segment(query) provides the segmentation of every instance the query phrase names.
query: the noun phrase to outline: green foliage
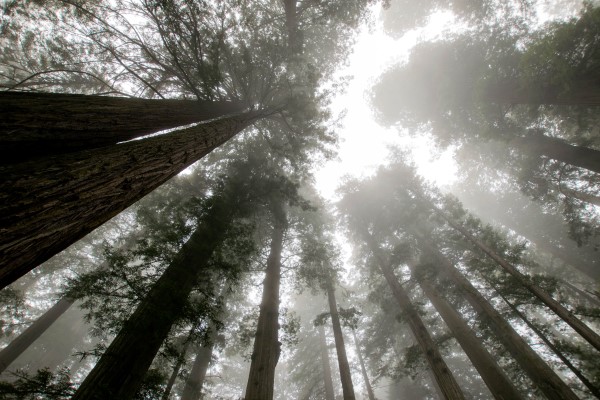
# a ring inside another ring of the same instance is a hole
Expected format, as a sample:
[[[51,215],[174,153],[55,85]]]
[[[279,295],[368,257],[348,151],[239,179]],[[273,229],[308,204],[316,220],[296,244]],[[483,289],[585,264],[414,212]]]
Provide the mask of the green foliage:
[[[67,370],[62,368],[55,375],[48,369],[37,370],[36,374],[30,374],[24,371],[16,371],[14,375],[16,379],[11,382],[0,382],[0,394],[4,399],[25,400],[50,399],[55,400],[70,399],[75,392],[75,387],[71,380]]]

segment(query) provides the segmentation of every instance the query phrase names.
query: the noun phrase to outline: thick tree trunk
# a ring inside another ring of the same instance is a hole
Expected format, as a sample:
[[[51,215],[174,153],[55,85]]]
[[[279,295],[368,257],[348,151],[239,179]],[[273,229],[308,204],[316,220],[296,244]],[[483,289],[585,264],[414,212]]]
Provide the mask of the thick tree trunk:
[[[517,316],[523,320],[526,324],[556,355],[580,380],[590,391],[595,397],[600,399],[600,389],[593,385],[573,363],[557,348],[540,329],[536,326],[522,313],[518,309],[518,308],[496,289],[498,294]]]
[[[422,351],[434,376],[435,380],[439,387],[445,399],[453,400],[456,399],[465,399],[464,395],[442,357],[437,346],[430,335],[422,321],[418,313],[412,304],[409,297],[400,284],[393,271],[385,259],[380,253],[380,249],[373,241],[370,235],[366,237],[370,248],[377,260],[380,268],[398,303],[402,312]]]
[[[4,287],[90,232],[223,143],[259,117],[258,113],[253,112],[206,123],[189,129],[109,147],[67,154],[62,156],[0,168],[0,174],[3,178],[0,184],[0,288]]]
[[[0,374],[14,361],[58,319],[62,315],[73,305],[74,300],[68,297],[64,297],[48,310],[16,338],[6,347],[0,353]]]
[[[354,400],[355,396],[351,374],[346,352],[342,330],[333,286],[332,281],[330,276],[326,276],[326,288],[333,330],[339,369],[343,392],[343,396],[344,400]]]
[[[352,328],[352,332],[357,354],[359,361],[363,378],[367,392],[369,400],[376,400],[374,394],[367,372],[362,354],[360,347],[360,343],[359,342],[354,328]]]
[[[568,188],[562,186],[557,189],[561,192],[566,196],[570,197],[575,198],[581,201],[598,206],[600,206],[600,196],[596,196],[591,194]]]
[[[13,92],[0,92],[0,164],[20,162],[39,157],[91,149],[110,145],[129,140],[166,129],[179,127],[229,114],[242,112],[245,108],[241,102],[220,102],[181,100],[159,100],[51,93]]]
[[[483,380],[496,400],[515,400],[524,398],[519,392],[496,362],[494,358],[483,346],[481,341],[475,334],[461,316],[440,294],[430,283],[422,278],[419,282],[426,296],[427,296],[467,355]],[[414,275],[414,266],[410,265]]]
[[[524,137],[519,137],[512,139],[509,143],[510,146],[515,148],[520,151],[524,151],[535,155],[542,156],[595,172],[600,174],[600,151],[585,147],[571,145],[561,139],[540,135],[531,135]]]
[[[521,273],[512,265],[493,251],[493,250],[475,237],[466,229],[453,221],[438,209],[436,209],[437,213],[443,217],[448,223],[453,228],[459,232],[469,241],[486,254],[507,272],[515,278],[521,285],[525,287],[569,325],[587,341],[598,350],[600,350],[600,335],[597,334],[546,292],[541,288],[533,283],[529,278]]]
[[[233,216],[233,212],[225,202],[216,200],[213,204],[213,208],[171,262],[169,266],[131,316],[74,395],[73,399],[130,399],[135,395],[151,363],[172,326],[183,314],[189,294],[201,279],[209,279],[210,275],[206,269],[208,261],[217,245],[223,240],[225,232]]]
[[[202,389],[210,363],[214,344],[213,339],[207,344],[199,348],[196,355],[193,365],[185,384],[181,398],[183,400],[200,400]]]
[[[273,215],[273,227],[270,252],[267,262],[266,275],[263,286],[262,298],[249,375],[245,396],[245,400],[272,400],[274,392],[275,369],[279,358],[281,344],[278,339],[278,324],[280,296],[279,294],[281,274],[281,256],[284,232],[287,226],[287,219],[281,200],[276,200],[272,203]]]
[[[301,34],[298,24],[298,15],[297,0],[282,0],[283,2],[286,21],[286,26],[288,33],[288,46],[292,55],[297,55],[302,53],[302,46],[303,46]]]
[[[322,324],[318,329],[319,331],[321,352],[321,356],[323,371],[324,384],[325,392],[325,396],[326,400],[335,400],[335,398],[333,386],[332,375],[329,358],[329,352],[327,346],[325,333],[324,326]]]
[[[440,270],[449,276],[455,283],[464,297],[471,305],[493,328],[496,335],[530,378],[550,400],[576,400],[577,396],[572,391],[528,344],[500,314],[453,264],[447,259],[430,243],[422,237],[418,237],[420,246],[425,254],[432,256],[441,266]]]

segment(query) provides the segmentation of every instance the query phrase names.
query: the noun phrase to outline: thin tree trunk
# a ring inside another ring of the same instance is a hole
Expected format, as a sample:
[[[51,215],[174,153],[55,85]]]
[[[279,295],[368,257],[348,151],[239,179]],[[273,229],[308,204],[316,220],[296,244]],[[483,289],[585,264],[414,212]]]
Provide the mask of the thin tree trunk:
[[[131,399],[139,388],[148,369],[174,323],[183,315],[188,296],[192,290],[201,279],[210,279],[207,264],[214,250],[223,239],[236,207],[217,198],[213,203],[213,207],[175,257],[162,275],[128,320],[76,392],[73,399]]]
[[[595,107],[600,106],[600,89],[597,82],[593,80],[586,80],[582,79],[570,83],[568,90],[561,86],[541,85],[537,87],[525,88],[518,82],[514,80],[506,80],[487,87],[484,95],[486,100],[494,103],[501,104],[562,105]]]
[[[335,400],[335,398],[333,386],[332,375],[329,358],[329,352],[327,346],[325,333],[324,326],[320,324],[319,329],[320,342],[321,350],[321,358],[322,362],[324,383],[325,391],[325,396],[326,400]]]
[[[427,240],[417,235],[420,246],[425,253],[430,255],[441,264],[441,271],[449,276],[457,285],[461,293],[476,311],[485,318],[486,322],[492,326],[496,335],[530,378],[550,400],[576,400],[577,396],[572,391],[544,361],[494,308],[469,281],[466,277]]]
[[[598,173],[600,173],[600,151],[585,147],[571,145],[561,139],[540,135],[532,135],[524,137],[518,137],[511,140],[509,145],[520,151],[524,151],[532,154],[545,156],[549,158]]]
[[[496,400],[515,400],[524,398],[519,392],[504,372],[498,365],[494,358],[482,345],[481,341],[463,319],[461,315],[448,303],[432,285],[424,279],[418,280],[422,289],[451,331],[453,335],[467,355],[483,380]],[[410,265],[414,275],[414,266]]]
[[[575,198],[581,201],[598,206],[600,206],[600,196],[597,196],[577,190],[572,189],[561,186],[557,189],[566,196]]]
[[[362,354],[360,347],[360,343],[359,342],[354,328],[352,328],[352,332],[357,354],[359,361],[363,378],[367,391],[369,400],[376,400],[374,394],[367,372]]]
[[[84,151],[8,167],[0,167],[0,174],[3,178],[0,184],[0,288],[4,287],[63,249],[81,238],[229,139],[260,116],[256,111],[199,125],[195,127],[138,141],[88,151]]]
[[[168,400],[170,396],[172,389],[181,369],[185,362],[185,357],[190,344],[190,339],[193,332],[196,327],[194,325],[190,330],[182,348],[177,357],[177,359],[172,372],[170,376],[165,389],[161,397],[161,400]]]
[[[20,92],[0,92],[0,163],[13,163],[39,157],[101,147],[129,140],[166,129],[179,127],[229,114],[242,112],[245,108],[241,102],[221,102],[182,100],[159,100],[71,94]]]
[[[344,342],[343,333],[341,327],[340,320],[335,297],[335,292],[333,286],[331,277],[327,274],[326,279],[326,288],[333,329],[339,369],[343,392],[343,396],[344,400],[354,400],[355,396],[352,379]]]
[[[517,307],[508,300],[499,290],[495,288],[497,293],[518,317],[522,319],[525,323],[556,355],[580,380],[590,391],[596,398],[600,398],[600,389],[593,385],[582,373],[578,368],[573,365],[570,361],[548,338],[544,333],[527,318],[524,314],[519,311]]]
[[[525,287],[569,325],[587,341],[598,350],[600,350],[600,335],[598,335],[557,301],[552,298],[548,293],[538,286],[531,282],[531,280],[520,272],[512,265],[497,254],[489,247],[475,237],[466,229],[453,221],[437,208],[436,212],[444,218],[450,226],[459,232],[469,241],[495,261],[501,267],[511,275],[516,278],[519,283]]]
[[[213,339],[208,344],[201,347],[198,350],[191,370],[182,393],[181,400],[200,400],[202,389],[208,368],[210,364],[214,343]]]
[[[297,0],[283,0],[286,22],[286,26],[288,33],[288,46],[292,55],[297,55],[302,53],[302,45],[303,45],[300,31],[298,25],[298,19]]]
[[[380,249],[373,241],[372,237],[367,234],[368,245],[376,258],[380,268],[398,303],[402,312],[416,339],[427,361],[437,383],[445,399],[464,399],[464,395],[442,357],[437,346],[430,335],[417,312],[411,302],[409,297],[399,283],[392,269],[380,253]]]
[[[575,293],[577,297],[594,305],[594,307],[600,308],[600,299],[594,297],[587,292],[578,288],[570,283],[566,281],[563,280],[562,283],[566,285],[571,291]]]
[[[73,305],[74,300],[68,297],[64,297],[49,309],[16,338],[9,343],[0,353],[0,374],[28,348],[62,315]]]
[[[245,396],[245,400],[272,400],[274,392],[275,369],[279,358],[281,344],[278,340],[278,324],[280,296],[279,292],[281,275],[281,256],[284,232],[287,226],[287,218],[283,209],[283,204],[279,199],[272,202],[273,224],[270,252],[267,262],[266,275],[263,286],[262,298],[249,375]]]

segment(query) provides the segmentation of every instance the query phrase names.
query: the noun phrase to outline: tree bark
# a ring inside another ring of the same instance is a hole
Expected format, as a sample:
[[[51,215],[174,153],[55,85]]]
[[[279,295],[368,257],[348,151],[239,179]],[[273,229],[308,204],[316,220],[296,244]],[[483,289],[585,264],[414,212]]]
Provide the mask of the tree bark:
[[[332,375],[329,358],[329,352],[327,346],[325,333],[323,325],[320,325],[318,331],[319,329],[321,352],[321,358],[322,362],[324,383],[325,393],[325,400],[335,400],[335,398],[333,386]]]
[[[279,358],[281,344],[278,340],[278,332],[279,326],[278,319],[279,315],[281,267],[281,255],[283,243],[283,238],[287,225],[287,219],[281,200],[272,201],[273,225],[270,252],[267,262],[266,275],[263,286],[262,298],[249,375],[245,396],[245,400],[272,400],[274,392],[275,369]]]
[[[188,337],[183,346],[183,347],[179,353],[171,374],[168,381],[165,389],[161,397],[161,400],[168,400],[170,396],[173,387],[181,369],[181,368],[185,362],[185,357],[190,344],[189,335]],[[193,328],[190,332],[190,336],[192,334]]]
[[[458,287],[461,293],[471,305],[494,329],[496,335],[530,378],[550,400],[576,400],[577,396],[572,391],[529,345],[522,338],[514,329],[494,308],[456,267],[447,259],[427,240],[417,235],[420,246],[424,253],[432,256],[441,266],[440,271],[448,276]]]
[[[578,297],[582,300],[586,301],[592,304],[595,308],[600,308],[600,299],[597,298],[591,295],[587,292],[583,290],[582,290],[570,283],[564,280],[561,282],[570,289]]]
[[[327,274],[326,279],[326,288],[333,329],[339,369],[343,392],[343,396],[344,400],[354,400],[355,396],[351,374],[346,352],[342,330],[333,286],[331,277]]]
[[[566,196],[570,197],[575,198],[581,201],[598,206],[600,206],[600,196],[596,196],[591,194],[568,188],[560,186],[557,189]]]
[[[551,159],[592,171],[596,173],[600,173],[600,151],[585,147],[572,145],[559,138],[555,138],[542,135],[531,135],[524,137],[516,137],[509,142],[509,146],[513,147],[520,151],[524,151],[539,156],[545,156]]]
[[[498,104],[564,105],[569,106],[580,106],[595,107],[600,106],[600,88],[596,80],[580,80],[571,82],[567,91],[563,86],[539,85],[537,87],[523,88],[521,84],[514,80],[506,80],[493,85],[489,85],[485,90],[484,99],[490,102]]]
[[[364,382],[366,387],[369,400],[376,400],[374,394],[367,372],[362,354],[362,352],[360,348],[360,344],[356,335],[355,329],[352,327],[352,332],[357,354],[359,361]]]
[[[223,143],[261,116],[257,111],[209,122],[191,128],[141,140],[104,148],[67,154],[62,156],[0,168],[0,175],[4,178],[0,184],[0,288],[4,287],[63,249],[78,240]]]
[[[62,315],[73,305],[74,300],[68,297],[63,297],[32,324],[0,352],[0,374],[28,348]]]
[[[449,328],[461,347],[469,358],[483,380],[496,400],[515,400],[524,398],[519,392],[496,362],[493,356],[482,346],[482,342],[475,334],[463,319],[459,313],[448,303],[432,285],[424,279],[418,280],[422,289]],[[410,265],[414,275],[414,266]]]
[[[593,385],[573,363],[557,348],[540,329],[531,322],[524,314],[520,312],[516,306],[512,303],[501,293],[496,288],[496,291],[499,295],[517,316],[523,320],[526,324],[556,355],[580,380],[596,398],[600,398],[600,389]]]
[[[379,266],[399,305],[404,317],[411,329],[427,361],[437,383],[445,399],[453,400],[456,399],[465,399],[464,395],[442,357],[437,346],[430,335],[417,312],[413,306],[408,296],[398,281],[392,269],[380,253],[380,249],[374,242],[371,236],[367,234],[368,244],[373,254],[376,258]]]
[[[453,221],[442,212],[436,208],[436,212],[444,218],[450,226],[459,232],[469,241],[486,254],[492,259],[501,267],[518,281],[521,285],[525,287],[569,325],[596,349],[600,351],[600,335],[598,335],[557,301],[552,298],[548,293],[538,286],[531,282],[531,280],[520,272],[512,265],[493,251],[493,250],[475,237],[466,229]]]
[[[0,164],[21,162],[30,159],[52,155],[91,149],[111,145],[170,128],[174,128],[230,114],[245,111],[242,102],[220,102],[184,100],[162,100],[54,93],[10,92],[0,92]]]
[[[162,343],[167,336],[173,324],[183,315],[188,296],[194,287],[203,279],[210,279],[207,264],[214,250],[223,239],[228,226],[233,218],[231,205],[217,200],[196,230],[174,258],[166,270],[128,320],[76,392],[73,399],[129,399],[134,396]]]
[[[209,343],[200,347],[197,352],[192,369],[185,383],[181,398],[183,400],[199,400],[201,396],[202,388],[211,359],[214,343],[213,339]]]

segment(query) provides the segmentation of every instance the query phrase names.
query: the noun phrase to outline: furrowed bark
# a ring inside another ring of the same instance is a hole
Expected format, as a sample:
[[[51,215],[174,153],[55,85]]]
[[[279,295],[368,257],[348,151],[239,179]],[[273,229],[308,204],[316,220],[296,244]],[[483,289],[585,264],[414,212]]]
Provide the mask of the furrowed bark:
[[[223,239],[228,225],[233,217],[231,212],[223,202],[216,201],[209,213],[172,261],[169,266],[131,316],[74,395],[73,399],[130,399],[135,395],[143,380],[144,376],[174,323],[183,315],[187,298],[200,279],[210,279],[206,266],[214,250]]]
[[[357,354],[359,361],[363,378],[367,392],[369,400],[376,400],[374,394],[367,372],[362,354],[360,347],[360,343],[359,342],[354,328],[352,328],[352,332]]]
[[[432,285],[424,279],[420,279],[419,283],[424,292],[451,331],[453,335],[467,355],[483,380],[496,400],[515,400],[523,398],[516,388],[496,362],[494,358],[483,346],[481,341],[475,334],[463,319],[461,315],[448,303]],[[414,276],[414,266],[410,265],[411,269]]]
[[[281,344],[278,340],[279,323],[278,322],[280,297],[279,293],[281,274],[281,256],[284,232],[287,226],[287,218],[281,200],[276,200],[272,205],[274,221],[271,242],[270,252],[267,262],[266,276],[264,281],[262,298],[249,375],[245,396],[245,400],[272,400],[274,393],[275,368],[279,358]]]
[[[0,374],[28,348],[62,315],[73,305],[74,300],[68,297],[64,297],[48,310],[16,338],[9,343],[0,353]]]
[[[163,130],[182,126],[244,111],[244,105],[240,102],[177,100],[168,99],[164,100],[53,93],[9,92],[0,92],[0,164],[21,162],[29,159],[90,149],[111,145]]]
[[[468,280],[435,246],[422,236],[416,235],[422,251],[435,259],[440,265],[439,270],[455,282],[461,293],[471,305],[494,329],[496,335],[530,378],[550,400],[574,400],[578,398],[571,390],[514,329]]]
[[[332,378],[332,374],[330,365],[329,360],[329,352],[327,346],[324,328],[321,324],[318,329],[319,330],[321,353],[321,358],[323,370],[323,374],[325,391],[325,396],[326,400],[335,400]]]
[[[7,167],[0,167],[0,174],[3,178],[0,184],[0,288],[4,287],[84,236],[226,141],[260,117],[260,112],[252,112],[210,122],[167,134],[99,149],[83,151]]]
[[[338,362],[343,392],[343,398],[346,400],[351,400],[355,399],[355,395],[353,385],[350,369],[347,357],[341,325],[331,277],[327,274],[326,279],[326,288],[333,329]]]
[[[436,209],[436,213],[444,218],[449,225],[456,230],[461,233],[464,237],[492,259],[501,267],[512,276],[516,278],[519,283],[526,288],[569,325],[596,349],[600,351],[600,336],[592,330],[568,310],[557,301],[552,298],[548,293],[538,286],[531,282],[529,278],[520,272],[513,266],[482,242],[472,235],[469,231],[459,224],[453,221],[438,209]]]
[[[430,335],[417,312],[411,302],[409,297],[400,284],[393,271],[380,253],[380,249],[373,241],[370,235],[367,234],[366,239],[371,250],[378,262],[379,266],[399,305],[404,317],[411,329],[425,357],[434,376],[435,381],[444,397],[446,399],[452,400],[457,399],[465,399],[464,395],[442,357],[437,346]]]

